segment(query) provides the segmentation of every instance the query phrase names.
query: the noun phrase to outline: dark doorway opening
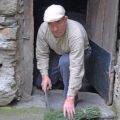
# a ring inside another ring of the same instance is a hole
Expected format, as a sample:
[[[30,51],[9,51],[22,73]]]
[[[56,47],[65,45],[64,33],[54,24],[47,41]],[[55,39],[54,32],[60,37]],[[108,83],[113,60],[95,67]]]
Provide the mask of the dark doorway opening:
[[[36,81],[35,80],[37,77],[39,71],[37,70],[36,59],[36,54],[35,56],[36,50],[35,52],[36,46],[36,39],[38,30],[40,26],[43,21],[43,15],[46,8],[50,5],[55,4],[59,4],[63,6],[66,10],[66,14],[68,17],[69,18],[75,20],[79,22],[86,28],[86,23],[87,7],[87,0],[75,0],[77,1],[69,0],[64,0],[66,1],[62,0],[34,0],[34,70],[33,74],[34,80],[32,81]],[[85,89],[84,87],[80,90],[83,91],[96,92],[95,90],[90,84],[86,83],[85,84]],[[56,86],[54,88],[64,89],[63,88],[63,84],[58,82]],[[34,84],[34,82],[32,83]]]

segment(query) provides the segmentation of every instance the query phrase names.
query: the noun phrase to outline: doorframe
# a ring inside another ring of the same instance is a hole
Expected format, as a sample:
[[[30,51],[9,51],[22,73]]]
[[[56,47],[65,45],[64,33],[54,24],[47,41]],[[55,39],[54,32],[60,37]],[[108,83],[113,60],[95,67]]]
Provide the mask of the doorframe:
[[[98,45],[110,53],[111,57],[111,62],[109,70],[109,91],[108,95],[109,97],[107,101],[105,102],[109,105],[112,104],[113,100],[114,85],[115,79],[115,74],[114,67],[116,64],[116,59],[117,61],[115,47],[116,46],[117,34],[117,30],[118,16],[118,12],[119,0],[114,1],[112,0],[107,0],[103,1],[99,0],[88,0],[87,13],[87,31],[90,39]]]

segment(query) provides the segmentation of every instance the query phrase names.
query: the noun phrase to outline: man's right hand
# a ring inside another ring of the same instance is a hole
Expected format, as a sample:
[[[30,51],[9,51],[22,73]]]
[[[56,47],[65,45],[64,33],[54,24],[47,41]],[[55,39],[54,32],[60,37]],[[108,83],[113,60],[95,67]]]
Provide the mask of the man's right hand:
[[[42,84],[41,82],[42,90],[45,92],[47,90],[51,89],[52,87],[51,81],[48,75],[43,75],[42,78]]]

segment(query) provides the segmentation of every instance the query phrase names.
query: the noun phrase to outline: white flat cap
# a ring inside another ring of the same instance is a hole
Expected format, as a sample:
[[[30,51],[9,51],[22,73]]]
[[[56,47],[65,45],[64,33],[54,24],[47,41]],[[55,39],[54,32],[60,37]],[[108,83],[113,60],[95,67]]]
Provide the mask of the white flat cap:
[[[65,9],[60,5],[56,5],[54,4],[50,6],[45,10],[44,17],[44,21],[47,22],[54,22],[60,20],[65,14]]]

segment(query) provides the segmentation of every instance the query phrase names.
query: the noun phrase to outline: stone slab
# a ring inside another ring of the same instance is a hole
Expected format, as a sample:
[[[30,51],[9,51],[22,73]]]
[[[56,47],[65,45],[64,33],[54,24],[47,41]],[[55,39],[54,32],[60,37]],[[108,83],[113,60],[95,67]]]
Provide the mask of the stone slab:
[[[17,34],[18,26],[17,26],[13,28],[7,28],[0,30],[0,38],[1,40],[5,39],[6,40],[11,40],[9,39],[13,40],[16,40]]]
[[[94,105],[99,107],[101,112],[101,118],[111,119],[115,117],[115,116],[112,110],[111,111],[111,106],[107,106],[104,101],[99,95],[95,93],[83,92],[79,92],[79,102],[76,107],[76,109],[86,108],[86,107]],[[32,99],[28,102],[19,102],[11,107],[20,108],[30,108],[35,107],[42,108],[46,108],[45,101],[45,97],[42,91],[36,90],[35,91],[32,97]],[[63,91],[61,90],[53,90],[48,93],[48,98],[50,106],[51,109],[60,110],[62,110],[63,100],[64,102]]]
[[[17,0],[0,0],[0,14],[5,15],[14,15],[17,11]]]
[[[8,17],[0,16],[0,25],[3,25],[4,27],[11,26],[11,27],[16,25],[17,27],[17,20],[16,19],[12,17]]]
[[[16,41],[10,41],[8,42],[0,42],[0,50],[16,50]]]

